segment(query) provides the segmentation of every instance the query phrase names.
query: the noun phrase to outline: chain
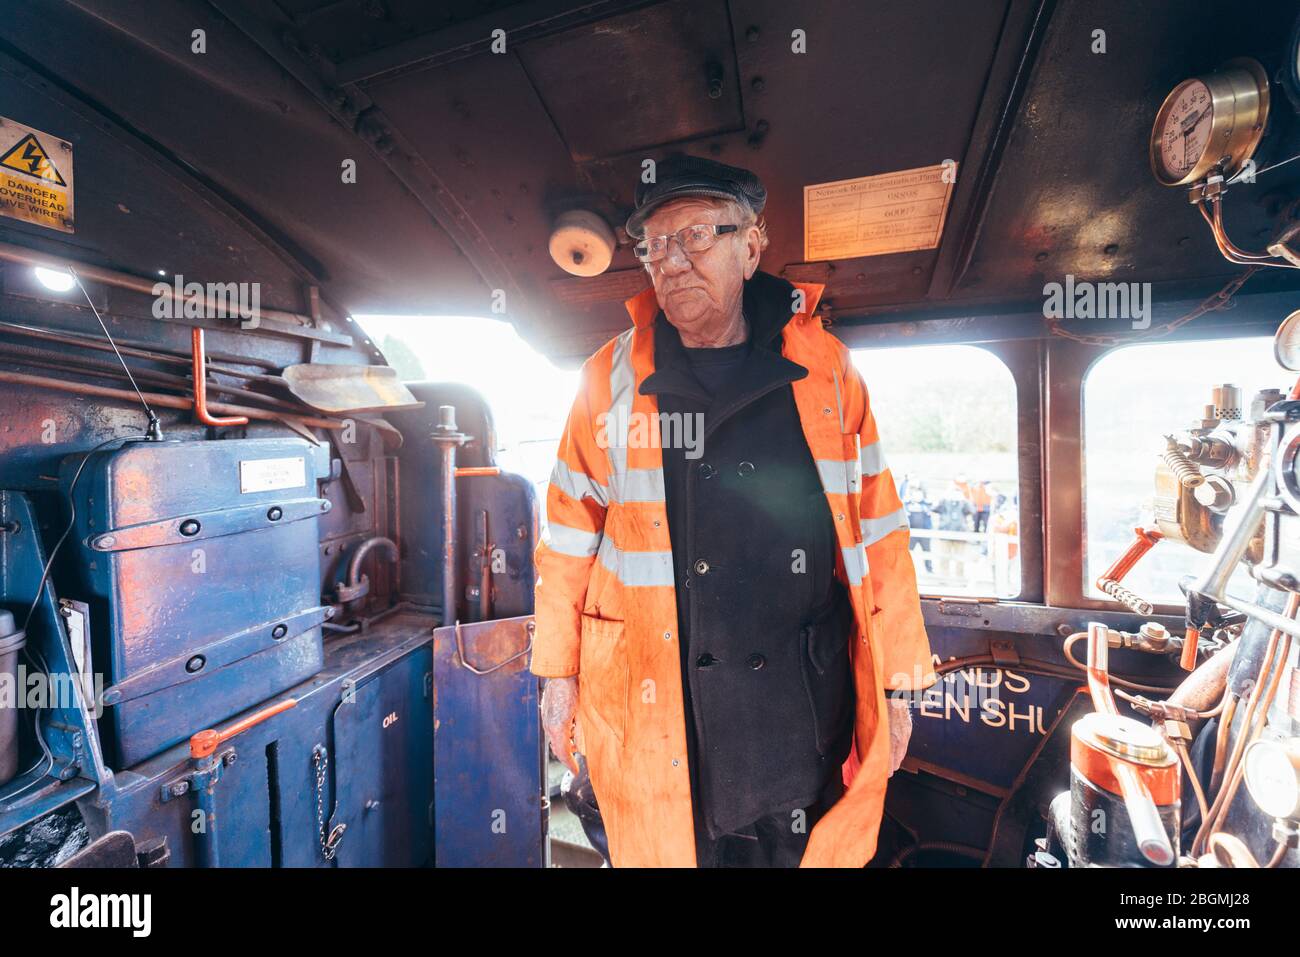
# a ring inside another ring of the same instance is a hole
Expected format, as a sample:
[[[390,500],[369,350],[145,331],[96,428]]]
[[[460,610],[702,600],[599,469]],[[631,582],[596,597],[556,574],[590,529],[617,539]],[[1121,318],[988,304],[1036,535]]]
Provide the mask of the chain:
[[[1062,327],[1060,319],[1046,318],[1048,329],[1052,335],[1089,345],[1106,346],[1139,341],[1165,336],[1185,324],[1209,312],[1225,308],[1244,283],[1262,267],[1251,265],[1242,273],[1230,281],[1218,291],[1205,299],[1188,313],[1168,323],[1138,335],[1087,335],[1068,332]]]
[[[322,854],[326,861],[334,860],[338,845],[346,828],[346,824],[341,824],[327,834],[324,807],[324,797],[328,764],[328,754],[323,745],[317,745],[313,750],[313,760],[316,770],[316,801],[318,828],[318,833]]]

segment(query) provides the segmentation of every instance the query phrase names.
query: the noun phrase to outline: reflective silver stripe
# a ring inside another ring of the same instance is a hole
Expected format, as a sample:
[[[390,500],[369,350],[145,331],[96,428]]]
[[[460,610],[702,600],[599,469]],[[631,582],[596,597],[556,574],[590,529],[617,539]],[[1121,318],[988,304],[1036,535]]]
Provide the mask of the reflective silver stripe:
[[[883,450],[878,441],[869,444],[862,448],[860,455],[861,470],[863,476],[874,476],[884,471],[888,466]]]
[[[611,492],[616,502],[666,502],[665,484],[662,469],[629,469],[627,460],[631,409],[635,392],[635,374],[631,354],[634,329],[630,330],[616,339],[612,360],[610,379],[611,393],[611,407],[605,421],[608,457],[611,468]]]
[[[630,329],[616,338],[611,361],[610,382],[611,403],[604,425],[607,442],[607,453],[611,468],[610,475],[611,491],[616,501],[624,501],[624,488],[627,470],[628,429],[635,389],[635,373],[631,359],[632,342],[635,329]]]
[[[908,526],[905,509],[901,507],[897,510],[881,517],[861,520],[860,525],[865,546],[870,546],[898,528]]]
[[[603,533],[599,531],[589,531],[565,526],[552,521],[547,524],[548,547],[559,553],[574,557],[589,557],[595,555],[603,538]]]
[[[621,502],[665,502],[665,482],[662,469],[629,469],[623,478]]]
[[[849,491],[848,463],[843,460],[831,460],[817,459],[816,464],[822,485],[827,494],[836,494],[847,495]]]
[[[868,562],[864,547],[861,543],[851,547],[845,547],[841,549],[847,576],[851,584],[855,586],[860,585],[868,571]]]
[[[625,587],[674,586],[671,551],[632,552],[618,549],[607,536],[600,543],[598,557],[602,564],[613,573]]]
[[[549,481],[570,497],[576,500],[588,497],[599,503],[603,507],[608,507],[609,501],[608,489],[584,473],[570,468],[563,460],[557,458]]]

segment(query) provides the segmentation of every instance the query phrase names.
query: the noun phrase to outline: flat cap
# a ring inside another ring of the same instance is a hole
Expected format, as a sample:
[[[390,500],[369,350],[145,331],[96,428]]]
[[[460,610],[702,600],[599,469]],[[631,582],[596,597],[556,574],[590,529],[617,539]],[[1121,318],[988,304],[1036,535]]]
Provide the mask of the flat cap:
[[[630,236],[640,239],[646,218],[659,206],[668,201],[688,197],[703,197],[735,200],[749,207],[757,215],[763,211],[768,193],[757,175],[748,170],[704,158],[675,153],[657,163],[655,182],[639,182],[635,195],[635,210],[628,219],[625,228]]]

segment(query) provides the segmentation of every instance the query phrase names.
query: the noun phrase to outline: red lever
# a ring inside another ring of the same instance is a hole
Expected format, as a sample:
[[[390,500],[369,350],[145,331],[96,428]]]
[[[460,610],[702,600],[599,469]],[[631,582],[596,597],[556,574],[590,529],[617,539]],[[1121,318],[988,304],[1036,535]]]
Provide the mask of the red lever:
[[[244,416],[220,417],[212,415],[207,409],[206,376],[206,361],[203,328],[195,327],[192,331],[192,371],[194,394],[194,411],[197,418],[204,425],[218,427],[248,425],[249,419]]]
[[[296,706],[297,700],[289,698],[267,707],[222,729],[208,729],[197,732],[190,739],[190,753],[192,758],[203,758],[211,756],[222,743],[250,728],[280,713]]]
[[[1153,528],[1135,528],[1136,539],[1129,547],[1098,580],[1098,586],[1101,587],[1100,583],[1107,580],[1120,582],[1133,567],[1164,535],[1158,530]]]

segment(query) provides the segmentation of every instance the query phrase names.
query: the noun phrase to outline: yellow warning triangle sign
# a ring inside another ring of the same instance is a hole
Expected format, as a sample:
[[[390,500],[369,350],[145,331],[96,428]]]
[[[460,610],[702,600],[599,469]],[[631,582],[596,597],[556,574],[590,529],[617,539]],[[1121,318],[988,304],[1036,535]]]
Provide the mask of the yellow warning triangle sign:
[[[48,154],[34,135],[29,133],[20,140],[0,158],[0,166],[55,183],[60,186],[66,186],[66,183],[52,162]]]

